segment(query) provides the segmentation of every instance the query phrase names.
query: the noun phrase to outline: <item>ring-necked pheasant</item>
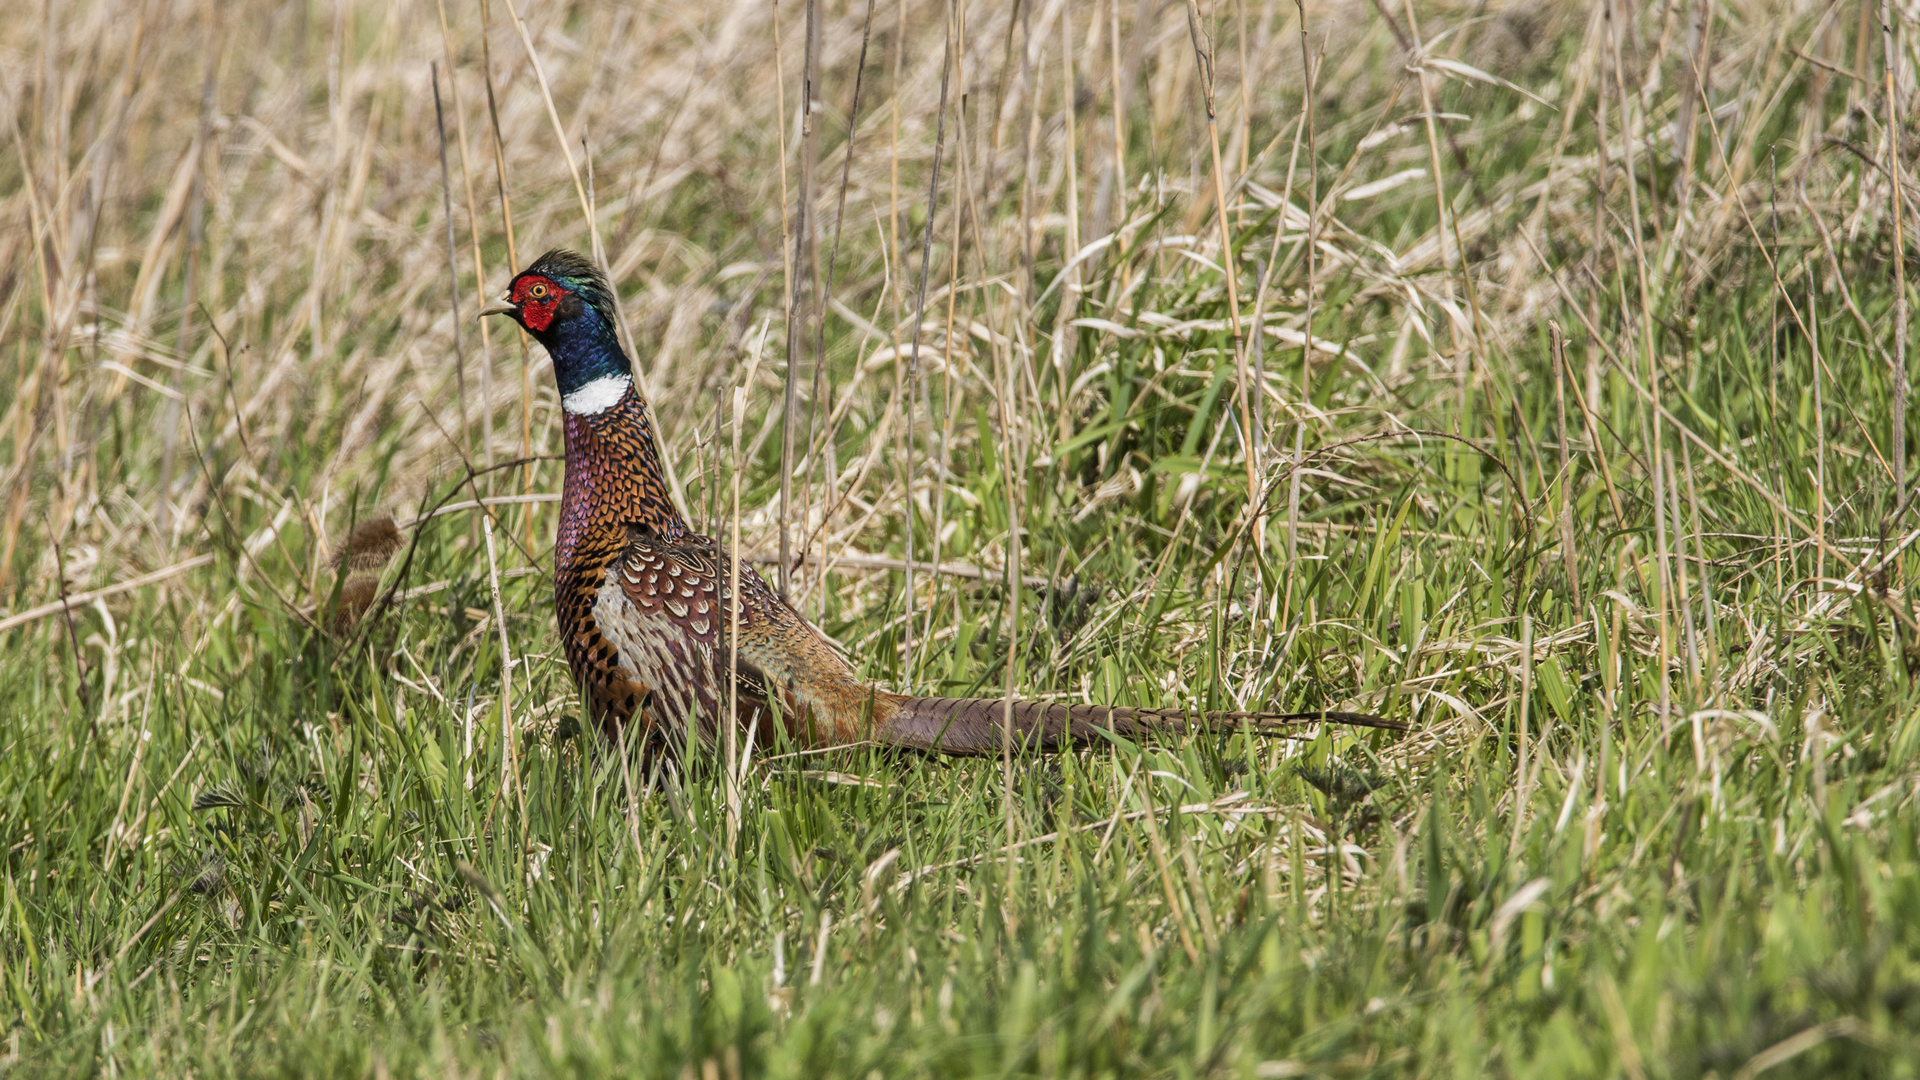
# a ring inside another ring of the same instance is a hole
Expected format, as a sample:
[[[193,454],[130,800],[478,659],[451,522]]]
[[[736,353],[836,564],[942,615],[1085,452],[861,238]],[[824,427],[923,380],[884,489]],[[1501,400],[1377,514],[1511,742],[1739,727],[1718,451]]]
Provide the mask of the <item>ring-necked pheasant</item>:
[[[508,313],[550,352],[564,409],[565,479],[556,550],[555,590],[559,627],[570,665],[599,723],[612,735],[636,717],[642,726],[682,736],[693,723],[709,741],[728,712],[729,669],[738,670],[736,722],[745,730],[758,714],[760,732],[770,734],[772,702],[791,740],[805,747],[872,741],[907,748],[971,755],[1000,749],[1006,700],[911,697],[892,693],[862,681],[828,641],[745,564],[738,568],[740,637],[736,669],[730,663],[728,641],[733,569],[730,553],[712,538],[695,534],[674,505],[662,471],[651,406],[635,387],[630,364],[615,336],[613,295],[604,276],[584,256],[554,249],[516,276],[504,300],[487,305],[481,315]],[[1239,726],[1272,732],[1320,720],[1404,730],[1405,725],[1355,713],[1209,713],[1015,700],[1011,708],[1014,739],[1043,748],[1094,739],[1101,728],[1122,736],[1201,725]]]

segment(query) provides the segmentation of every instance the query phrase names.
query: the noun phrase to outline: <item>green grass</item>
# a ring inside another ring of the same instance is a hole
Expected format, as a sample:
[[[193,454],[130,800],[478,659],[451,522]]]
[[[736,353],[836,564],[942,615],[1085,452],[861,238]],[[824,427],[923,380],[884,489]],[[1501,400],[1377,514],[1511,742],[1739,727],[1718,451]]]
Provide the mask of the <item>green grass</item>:
[[[945,324],[951,236],[961,236],[953,377],[923,337],[922,391],[848,318],[825,320],[837,504],[818,453],[798,486],[824,551],[902,556],[930,551],[989,575],[917,575],[909,656],[903,574],[799,574],[796,598],[875,680],[933,694],[1042,693],[1124,704],[1375,710],[1415,728],[1270,741],[1231,731],[1002,762],[776,748],[753,761],[735,820],[714,749],[668,764],[586,735],[551,619],[551,503],[493,505],[503,635],[478,513],[424,522],[382,583],[429,590],[344,634],[328,633],[332,554],[355,521],[465,498],[558,490],[557,462],[468,478],[460,456],[506,461],[522,452],[518,346],[492,331],[490,400],[455,410],[436,141],[418,83],[440,28],[431,7],[290,20],[241,4],[220,46],[223,157],[208,171],[204,238],[162,218],[171,171],[200,118],[195,94],[138,99],[96,241],[82,249],[64,226],[0,240],[17,271],[0,283],[5,598],[12,613],[208,553],[209,567],[0,633],[0,1072],[28,1075],[913,1075],[1876,1077],[1920,1073],[1920,628],[1905,575],[1920,566],[1892,480],[1893,231],[1884,178],[1844,148],[1885,156],[1884,101],[1797,55],[1880,74],[1879,38],[1805,14],[1717,16],[1713,126],[1698,119],[1691,172],[1671,134],[1622,158],[1621,102],[1644,133],[1689,117],[1684,25],[1642,12],[1617,82],[1584,10],[1421,12],[1428,39],[1557,103],[1557,112],[1471,78],[1433,79],[1437,110],[1465,115],[1429,146],[1403,53],[1372,9],[1309,15],[1327,43],[1315,120],[1319,198],[1440,160],[1474,295],[1442,244],[1431,176],[1327,208],[1311,278],[1296,227],[1274,243],[1274,191],[1305,207],[1295,23],[1268,10],[1257,108],[1238,133],[1238,9],[1205,9],[1221,59],[1224,156],[1278,142],[1231,215],[1243,321],[1252,319],[1259,268],[1280,253],[1266,312],[1351,351],[1304,368],[1298,339],[1267,338],[1263,526],[1251,532],[1237,368],[1213,216],[1184,221],[1212,179],[1181,10],[1124,18],[1128,195],[1096,205],[1113,123],[1108,47],[1074,26],[1081,91],[1069,144],[1056,67],[1043,65],[1032,182],[1021,162],[1020,23],[972,10],[968,128],[950,131],[947,183],[975,193],[956,223],[951,185],[936,216],[928,320]],[[730,529],[733,431],[714,412],[757,363],[740,473],[747,548],[776,549],[784,287],[771,25],[749,21],[724,57],[701,52],[720,33],[590,11],[529,14],[564,119],[593,131],[602,228],[695,518]],[[888,333],[912,320],[942,34],[937,6],[902,32],[877,22],[835,298]],[[0,166],[0,204],[35,223],[88,188],[87,141],[113,113],[116,69],[53,66],[27,78],[22,155]],[[588,239],[518,37],[492,32],[520,252]],[[486,280],[471,275],[459,158],[452,163],[464,305],[507,275],[472,12],[452,12]],[[1042,222],[1027,288],[1019,213],[1066,214],[1064,158],[1076,154],[1080,214],[1132,222],[1127,246],[1082,264],[1073,325],[1060,319],[1066,235]],[[827,7],[821,213],[831,222],[863,6]],[[202,27],[156,15],[140,79],[199,86]],[[53,54],[121,56],[133,29],[62,14]],[[536,364],[527,449],[556,451],[554,391]],[[336,146],[325,73],[336,46],[355,126]],[[783,12],[785,94],[797,95],[799,12]],[[1026,587],[1001,586],[1015,514]],[[479,395],[480,350],[467,320],[465,392]],[[185,306],[186,244],[200,243],[195,309]],[[1566,369],[1558,371],[1547,321],[1566,329]],[[886,236],[897,165],[901,246]]]

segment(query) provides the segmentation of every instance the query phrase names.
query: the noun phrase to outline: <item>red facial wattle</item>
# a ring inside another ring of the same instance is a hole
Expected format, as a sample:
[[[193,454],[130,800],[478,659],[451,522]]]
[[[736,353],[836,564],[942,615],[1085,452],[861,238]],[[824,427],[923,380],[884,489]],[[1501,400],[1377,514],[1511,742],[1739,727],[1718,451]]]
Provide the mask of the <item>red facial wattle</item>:
[[[558,284],[543,276],[529,275],[516,281],[509,297],[518,308],[521,322],[528,330],[545,333],[552,325],[558,304],[564,292]]]

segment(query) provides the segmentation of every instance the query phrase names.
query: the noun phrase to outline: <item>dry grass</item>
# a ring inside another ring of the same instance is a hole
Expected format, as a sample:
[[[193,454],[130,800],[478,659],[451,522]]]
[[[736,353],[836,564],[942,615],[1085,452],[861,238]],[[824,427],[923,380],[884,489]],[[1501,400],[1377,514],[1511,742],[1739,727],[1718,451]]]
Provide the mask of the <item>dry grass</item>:
[[[593,248],[541,89],[506,12],[451,11],[445,40],[435,8],[419,4],[281,11],[146,3],[135,17],[101,4],[14,22],[5,89],[18,129],[5,210],[5,325],[14,345],[4,572],[22,600],[44,598],[19,561],[86,520],[73,544],[103,546],[100,567],[161,565],[195,546],[213,490],[296,510],[292,550],[357,514],[349,490],[406,507],[466,455],[489,461],[554,450],[554,396],[523,342],[477,331],[448,309],[429,62],[452,56],[448,108],[461,296],[469,309],[510,275],[506,205],[522,262],[547,245]],[[1581,298],[1645,267],[1654,303],[1682,312],[1730,265],[1748,274],[1762,228],[1815,219],[1842,244],[1883,229],[1886,180],[1846,151],[1880,155],[1871,112],[1830,108],[1867,90],[1845,75],[1838,10],[1728,9],[1713,34],[1712,69],[1725,74],[1712,118],[1675,90],[1695,28],[1677,10],[1635,24],[1616,74],[1601,18],[1546,4],[1426,15],[1449,29],[1426,83],[1472,82],[1459,63],[1527,83],[1558,109],[1500,90],[1469,96],[1498,118],[1448,124],[1430,148],[1402,65],[1409,32],[1354,4],[1320,13],[1311,42],[1322,67],[1317,287],[1340,281],[1344,339],[1319,348],[1371,374],[1340,395],[1362,431],[1419,425],[1403,390],[1455,374],[1468,392],[1555,316],[1579,328]],[[967,404],[999,392],[993,369],[1014,366],[1011,444],[1027,462],[1074,435],[1098,388],[1087,384],[1112,339],[1145,335],[1180,345],[1229,321],[1135,307],[1141,289],[1217,310],[1220,246],[1185,12],[1124,5],[1073,11],[1057,4],[965,13],[947,181],[939,199],[921,374],[953,397],[951,432],[920,409],[903,437],[896,383],[908,340],[945,29],[941,8],[875,7],[864,115],[844,193],[821,184],[813,218],[842,249],[828,337],[837,412],[878,437],[869,449],[951,455],[973,437]],[[726,387],[755,355],[769,391],[785,368],[777,339],[792,269],[782,200],[802,144],[771,106],[802,62],[801,9],[737,5],[696,13],[611,7],[528,11],[568,144],[592,159],[597,227],[677,460],[694,459]],[[1267,348],[1298,347],[1306,298],[1297,38],[1290,13],[1272,5],[1210,10],[1234,225],[1291,202],[1274,236],[1242,235],[1237,258],[1273,262]],[[807,521],[855,547],[899,512],[899,454],[838,468],[830,491],[818,447],[805,454]],[[866,9],[823,11],[818,177],[843,175],[847,107]],[[1621,234],[1624,177],[1666,167],[1677,124],[1708,129],[1682,179],[1649,196],[1644,248]],[[1540,145],[1528,167],[1484,177],[1483,148],[1520,136]],[[1301,414],[1290,381],[1271,370],[1264,418],[1279,433]],[[1824,94],[1768,156],[1759,151],[1787,96]],[[1631,333],[1585,342],[1588,390],[1606,346],[1637,372]],[[777,396],[757,391],[750,458],[780,421]],[[159,436],[106,463],[98,449],[117,430]],[[1116,170],[1115,91],[1127,107],[1131,161]],[[490,57],[505,185],[499,186],[483,58]],[[1449,221],[1419,212],[1438,163]],[[1249,316],[1259,280],[1243,266],[1238,316]],[[1045,276],[1078,251],[1071,278],[1045,293]],[[1311,418],[1326,437],[1353,434],[1353,422]],[[455,356],[474,369],[463,415]],[[1056,342],[1068,322],[1082,330],[1071,357]],[[1066,72],[1076,79],[1076,110],[1061,111]],[[552,487],[551,464],[523,484]]]
[[[129,499],[148,513],[109,512],[107,566],[168,559],[195,541],[210,482],[195,457],[237,466],[270,502],[293,497],[306,529],[355,512],[330,495],[383,479],[382,498],[404,505],[449,471],[460,450],[490,460],[552,449],[554,400],[533,356],[530,440],[522,430],[523,343],[462,327],[474,384],[460,414],[429,74],[443,47],[435,8],[418,4],[312,11],[236,8],[210,29],[202,7],[148,3],[135,18],[104,4],[16,23],[5,90],[20,130],[5,207],[8,325],[19,367],[7,428],[15,442],[6,550],[40,549],[49,523],[63,534],[86,508]],[[1062,411],[1053,380],[1038,375],[1059,329],[1020,309],[1029,244],[1038,267],[1060,264],[1070,238],[1116,237],[1146,274],[1188,278],[1219,258],[1192,100],[1193,53],[1182,12],[1073,12],[1090,24],[1062,28],[1058,3],[1009,28],[1006,11],[968,13],[948,183],[940,198],[925,374],[942,379],[952,351],[961,395],[991,394],[982,354],[1029,368],[1014,416]],[[798,147],[772,110],[777,74],[800,66],[799,10],[787,11],[779,62],[772,6],[741,5],[700,15],[616,8],[530,11],[528,30],[548,61],[567,141],[592,156],[598,226],[676,456],[686,458],[743,355],[767,351],[784,313],[780,146]],[[865,115],[845,195],[822,189],[816,215],[845,245],[834,299],[859,315],[831,328],[840,351],[861,355],[839,397],[862,420],[896,409],[883,373],[903,358],[900,310],[911,305],[944,34],[940,8],[877,7]],[[1346,274],[1391,305],[1376,334],[1412,327],[1423,343],[1464,315],[1432,229],[1385,247],[1357,234],[1388,200],[1337,201],[1425,155],[1404,137],[1340,167],[1322,240],[1324,273]],[[547,245],[591,246],[542,95],[509,19],[497,12],[489,41],[503,163],[521,261]],[[476,11],[451,12],[449,128],[460,267],[476,230],[486,276],[459,283],[467,307],[510,275]],[[1283,10],[1250,12],[1258,40],[1220,56],[1228,161],[1268,148],[1234,192],[1236,222],[1275,204],[1285,183],[1297,95],[1265,92],[1247,103],[1234,85],[1240,55],[1275,90],[1300,82]],[[824,13],[820,176],[842,175],[846,108],[864,9]],[[1348,56],[1327,106],[1371,98],[1393,58],[1385,34],[1356,8],[1328,19],[1327,51]],[[1115,169],[1109,86],[1123,87],[1161,174]],[[1516,47],[1515,26],[1549,47],[1557,19],[1522,11],[1472,35],[1508,68],[1541,58]],[[100,477],[94,452],[115,424],[158,434],[160,455],[128,456]],[[1060,32],[1078,44],[1079,139],[1067,145],[1058,68]],[[1277,295],[1267,311],[1276,343],[1298,343],[1299,305]],[[1540,281],[1498,291],[1498,309],[1530,313],[1549,297]],[[326,462],[291,470],[273,451],[324,439]],[[1210,325],[1147,311],[1144,332],[1175,337]],[[1126,299],[1112,290],[1080,302],[1094,319]],[[1484,244],[1484,210],[1461,221],[1462,241]],[[960,289],[948,285],[952,235],[960,235]],[[862,499],[888,501],[885,462]],[[782,358],[769,354],[762,379],[777,380]],[[1025,61],[1008,41],[1032,30]],[[1102,39],[1115,17],[1124,45]],[[1281,243],[1297,262],[1298,234]]]

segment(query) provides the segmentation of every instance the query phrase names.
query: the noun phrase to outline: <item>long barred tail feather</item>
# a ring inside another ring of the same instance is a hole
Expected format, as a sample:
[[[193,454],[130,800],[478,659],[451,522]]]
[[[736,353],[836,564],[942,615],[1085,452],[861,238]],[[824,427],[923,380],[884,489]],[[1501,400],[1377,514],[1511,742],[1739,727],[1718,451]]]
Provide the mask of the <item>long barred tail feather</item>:
[[[1410,730],[1406,724],[1367,714],[1337,711],[1295,713],[1204,711],[1046,702],[1015,699],[1012,703],[1012,732],[1015,749],[1042,750],[1097,743],[1105,732],[1131,739],[1150,733],[1201,730],[1233,731],[1247,725],[1256,733],[1279,735],[1312,723],[1326,722],[1397,731]],[[881,742],[909,749],[958,755],[994,754],[1001,750],[1007,707],[1006,699],[907,697],[898,700],[898,710],[875,732]]]

